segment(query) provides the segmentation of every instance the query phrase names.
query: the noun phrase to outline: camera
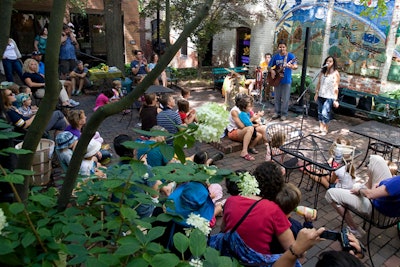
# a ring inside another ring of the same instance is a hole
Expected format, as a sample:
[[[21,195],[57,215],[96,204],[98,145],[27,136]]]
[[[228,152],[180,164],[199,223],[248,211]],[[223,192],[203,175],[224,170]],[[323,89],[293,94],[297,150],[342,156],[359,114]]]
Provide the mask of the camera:
[[[341,244],[343,252],[344,251],[348,251],[352,250],[355,251],[354,247],[353,247],[349,244],[349,240],[347,234],[348,234],[348,230],[345,228],[344,227],[341,231],[341,232],[326,230],[320,235],[320,239],[321,238],[332,240],[334,241],[338,240]]]

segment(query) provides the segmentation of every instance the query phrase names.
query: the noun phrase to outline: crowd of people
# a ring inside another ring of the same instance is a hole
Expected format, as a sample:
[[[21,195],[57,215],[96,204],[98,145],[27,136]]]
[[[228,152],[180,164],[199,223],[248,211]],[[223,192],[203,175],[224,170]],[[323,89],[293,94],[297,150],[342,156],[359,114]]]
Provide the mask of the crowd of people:
[[[164,212],[180,217],[162,225],[167,227],[164,235],[157,240],[166,247],[174,251],[171,240],[173,234],[191,227],[186,221],[192,213],[203,217],[213,228],[217,216],[223,216],[221,233],[209,237],[209,245],[221,251],[227,234],[232,246],[228,255],[248,264],[269,264],[273,266],[297,266],[305,252],[321,241],[324,228],[314,229],[312,221],[316,219],[306,214],[304,224],[292,219],[291,214],[301,202],[301,192],[295,185],[284,182],[284,174],[278,164],[268,160],[258,165],[253,172],[245,170],[238,170],[239,182],[225,181],[229,196],[224,197],[221,184],[193,181],[180,184],[151,179],[153,167],[164,166],[178,161],[163,154],[158,143],[173,145],[172,136],[180,131],[182,126],[197,122],[196,110],[190,107],[190,91],[183,89],[181,99],[177,100],[170,94],[147,93],[143,97],[144,101],[139,112],[142,130],[161,133],[157,135],[142,136],[137,141],[125,134],[118,134],[113,141],[114,150],[119,157],[117,166],[125,166],[118,171],[135,171],[129,163],[131,159],[143,160],[148,172],[137,182],[152,189],[157,193],[150,195],[155,204],[160,194],[165,194],[168,202],[174,203],[162,209],[151,203],[142,203],[135,208],[140,218],[147,218]],[[325,198],[344,219],[348,226],[348,238],[352,247],[350,252],[323,252],[317,266],[327,266],[325,262],[340,261],[339,266],[363,266],[358,259],[364,257],[363,246],[359,240],[365,232],[357,225],[349,214],[344,215],[345,206],[350,206],[364,213],[370,213],[372,207],[389,216],[399,216],[400,176],[393,177],[388,164],[381,156],[372,155],[368,167],[369,178],[365,185],[355,188],[351,170],[344,166],[331,176],[324,177],[327,190]],[[18,87],[18,95],[12,90],[13,83],[1,90],[2,106],[6,119],[22,131],[29,129],[39,107],[32,105],[32,97],[40,98],[45,92],[44,65],[40,57],[45,54],[47,29],[43,30],[35,40],[35,50],[22,66],[19,61],[20,55],[16,44],[11,38],[3,57],[7,80],[12,83],[14,70],[27,87]],[[234,105],[229,112],[229,123],[226,129],[227,138],[243,143],[240,157],[247,161],[254,161],[257,154],[262,154],[256,148],[260,142],[267,143],[266,126],[262,121],[264,111],[253,112],[254,100],[250,92],[238,93],[234,96]],[[64,25],[61,39],[60,66],[60,79],[63,85],[59,96],[61,106],[74,107],[80,104],[70,99],[71,95],[80,95],[88,83],[87,70],[82,61],[78,61],[74,52],[78,45],[69,25]],[[265,54],[265,60],[259,67],[273,79],[282,74],[278,85],[268,89],[268,95],[273,88],[275,99],[275,110],[271,119],[287,120],[292,70],[298,69],[294,54],[288,52],[286,44],[281,42],[275,55]],[[85,110],[71,109],[64,113],[58,109],[53,112],[44,135],[54,130],[55,149],[61,165],[66,170],[69,165],[76,145],[86,124]],[[339,75],[335,58],[329,55],[325,60],[317,85],[315,100],[318,104],[319,134],[327,134],[332,108],[337,106]],[[113,156],[98,131],[88,145],[79,173],[81,177],[107,179],[106,167]],[[153,69],[158,60],[158,55],[154,54],[149,64],[141,50],[134,50],[135,59],[130,64],[133,78],[139,83]],[[94,111],[123,97],[120,81],[116,80],[98,95],[94,104]],[[209,157],[206,152],[200,152],[188,158],[197,164],[212,165],[225,156],[220,153]],[[239,185],[240,181],[249,175],[255,179],[257,186],[251,194],[245,194]],[[142,144],[142,148],[135,150],[127,148],[123,142],[135,141]],[[129,197],[134,197],[136,193],[147,193],[141,186],[131,186]],[[166,76],[163,72],[155,83],[166,86]],[[114,202],[119,200],[113,196]]]

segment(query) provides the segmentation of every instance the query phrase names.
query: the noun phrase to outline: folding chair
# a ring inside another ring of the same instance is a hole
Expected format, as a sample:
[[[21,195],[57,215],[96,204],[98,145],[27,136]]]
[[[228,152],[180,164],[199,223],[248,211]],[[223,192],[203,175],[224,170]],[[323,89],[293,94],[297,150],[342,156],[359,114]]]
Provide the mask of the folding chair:
[[[266,134],[271,157],[271,159],[284,168],[285,168],[285,182],[289,182],[289,177],[293,170],[301,168],[304,168],[304,160],[302,164],[298,164],[299,161],[297,157],[288,154],[280,150],[280,146],[293,142],[302,138],[303,134],[300,130],[288,124],[280,123],[276,123],[269,125],[266,129]],[[295,150],[299,148],[294,147]]]
[[[379,229],[387,229],[394,226],[398,225],[400,222],[400,216],[396,217],[390,217],[385,215],[381,213],[376,209],[371,200],[372,209],[371,214],[366,214],[359,212],[361,211],[356,210],[349,206],[345,206],[345,211],[343,216],[341,225],[341,229],[343,229],[345,214],[346,216],[346,212],[350,211],[357,216],[364,220],[363,228],[367,231],[367,243],[368,255],[370,259],[371,265],[374,267],[373,259],[372,259],[370,247],[371,241],[371,230],[372,226],[373,226]],[[395,203],[398,203],[400,200],[388,200],[385,205],[391,206]],[[369,225],[368,229],[365,229],[366,223],[370,224]]]

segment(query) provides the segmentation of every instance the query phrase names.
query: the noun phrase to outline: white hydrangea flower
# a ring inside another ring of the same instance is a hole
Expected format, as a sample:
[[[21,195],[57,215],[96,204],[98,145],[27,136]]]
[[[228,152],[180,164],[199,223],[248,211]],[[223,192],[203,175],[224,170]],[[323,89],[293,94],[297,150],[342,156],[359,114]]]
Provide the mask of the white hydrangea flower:
[[[211,229],[209,225],[210,224],[208,220],[204,218],[199,215],[192,213],[191,213],[186,221],[187,224],[192,226],[198,229],[203,233],[208,236],[211,231]]]
[[[184,228],[185,234],[188,238],[189,237],[192,231],[192,228]]]
[[[238,182],[238,187],[240,191],[240,195],[245,196],[257,195],[260,193],[260,189],[258,187],[258,182],[255,177],[248,173],[248,172],[244,172],[246,173],[240,174],[241,178]]]
[[[5,216],[3,211],[0,207],[0,236],[2,232],[1,231],[8,225],[6,221],[6,216]]]
[[[222,106],[216,103],[211,103],[209,102],[196,109],[196,115],[198,119],[198,128],[194,134],[194,137],[201,142],[220,142],[220,136],[224,133],[225,129],[229,122],[229,112]]]
[[[191,266],[198,267],[203,267],[203,263],[200,259],[196,259],[192,258],[189,262],[190,267]]]

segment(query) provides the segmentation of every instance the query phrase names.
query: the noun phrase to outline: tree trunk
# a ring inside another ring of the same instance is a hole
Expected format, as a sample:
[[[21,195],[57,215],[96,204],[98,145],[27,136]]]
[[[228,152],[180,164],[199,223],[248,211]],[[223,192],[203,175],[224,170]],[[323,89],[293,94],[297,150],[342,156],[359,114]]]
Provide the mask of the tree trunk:
[[[2,24],[2,26],[0,29],[0,49],[1,55],[2,55],[8,43],[8,40],[10,32],[11,22],[12,10],[13,0],[4,0],[0,1],[0,11],[1,9],[0,16],[0,20]]]
[[[60,34],[62,31],[63,19],[66,6],[66,0],[58,0],[57,5],[53,5],[50,17],[49,33],[48,35],[47,46],[53,49],[47,49],[45,62],[46,66],[46,77],[45,75],[46,92],[39,109],[33,121],[26,134],[22,148],[28,150],[35,151],[55,108],[61,87],[58,76],[58,62],[60,47]],[[29,170],[31,168],[34,154],[20,155],[18,159],[17,168]],[[29,188],[29,177],[25,177],[24,186],[18,185],[17,189],[22,201],[27,199]]]
[[[114,103],[108,104],[100,108],[92,115],[87,124],[76,147],[66,174],[66,178],[62,187],[58,201],[58,206],[60,210],[65,209],[69,203],[72,191],[74,189],[79,169],[81,163],[88,144],[101,123],[108,117],[119,112],[128,107],[138,98],[140,97],[167,66],[192,32],[196,29],[201,22],[208,14],[212,4],[213,4],[213,0],[206,0],[196,17],[189,23],[185,25],[184,29],[174,45],[166,48],[165,53],[160,59],[156,66],[133,91],[119,101]]]
[[[107,61],[108,66],[115,66],[120,70],[124,71],[124,55],[122,51],[124,51],[123,32],[123,21],[121,7],[121,0],[113,1],[115,0],[103,0],[104,4],[104,15],[105,21],[106,39]]]

